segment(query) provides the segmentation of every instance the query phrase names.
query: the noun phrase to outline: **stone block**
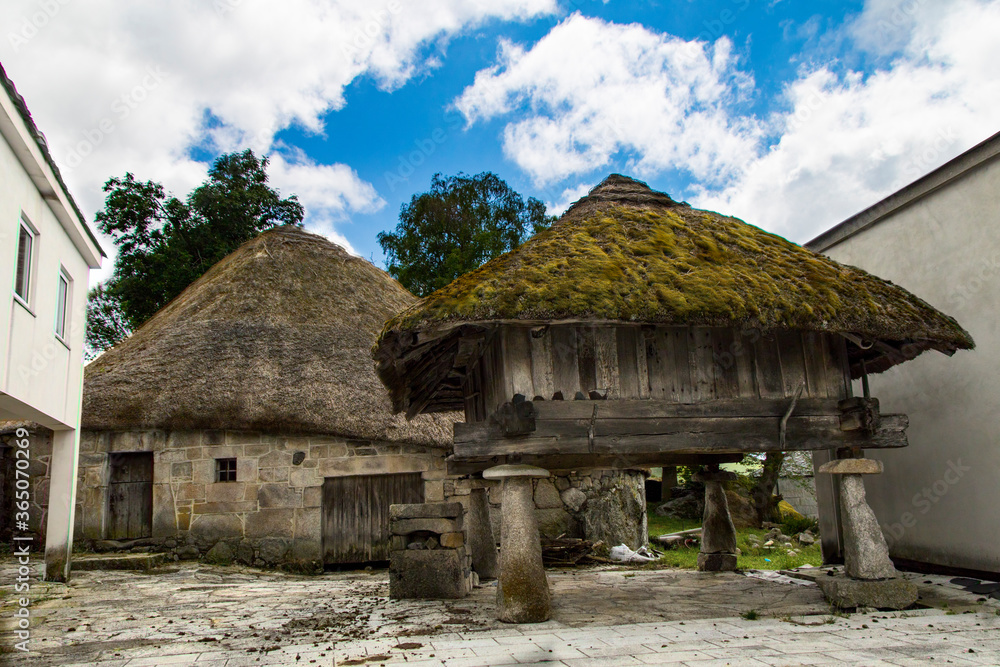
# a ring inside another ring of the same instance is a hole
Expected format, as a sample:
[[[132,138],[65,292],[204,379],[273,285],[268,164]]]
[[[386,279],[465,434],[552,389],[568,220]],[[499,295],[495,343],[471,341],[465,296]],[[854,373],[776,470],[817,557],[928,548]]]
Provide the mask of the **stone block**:
[[[221,540],[233,538],[241,538],[243,534],[243,526],[239,517],[232,514],[212,514],[195,516],[190,522],[190,533],[200,543],[213,545]]]
[[[204,456],[211,459],[226,458],[238,458],[244,456],[243,447],[238,445],[211,445],[207,444],[203,448]]]
[[[167,537],[175,535],[177,530],[174,500],[171,484],[154,484],[152,491],[152,537]]]
[[[171,431],[167,436],[167,449],[177,449],[195,447],[199,447],[202,443],[202,431]]]
[[[310,540],[320,544],[322,537],[322,515],[319,508],[311,508],[309,509],[296,509],[294,513],[294,523],[293,532],[295,540]]]
[[[547,509],[535,510],[535,516],[537,521],[539,533],[543,536],[551,538],[555,538],[564,534],[575,534],[576,523],[571,515],[560,507]],[[494,513],[502,515],[502,511]]]
[[[329,454],[329,445],[321,444],[309,446],[308,455],[311,460],[316,460],[328,458]]]
[[[194,483],[207,484],[211,484],[215,482],[215,461],[211,459],[203,459],[192,462],[192,480]]]
[[[321,486],[323,483],[323,478],[318,473],[316,468],[299,468],[297,467],[290,470],[289,479],[289,484],[294,487],[302,487]]]
[[[271,449],[271,445],[267,444],[249,444],[244,446],[244,455],[248,457],[258,457],[268,453]]]
[[[259,507],[263,509],[270,508],[297,508],[302,506],[302,493],[301,489],[296,489],[283,484],[269,484],[260,485],[257,499]]]
[[[465,540],[464,533],[460,532],[453,532],[451,533],[444,533],[440,535],[439,542],[441,547],[452,549],[462,548],[465,544]]]
[[[460,551],[453,549],[441,549],[437,550],[412,550],[392,551],[390,558],[390,599],[458,599],[466,597],[469,592],[462,562]]]
[[[199,514],[241,513],[250,512],[254,512],[257,508],[257,503],[248,501],[236,501],[232,502],[215,502],[195,503],[193,506],[193,514]]]
[[[203,458],[203,451],[201,447],[191,447],[184,450],[186,455],[187,460],[197,460]]]
[[[892,578],[896,576],[895,568],[889,557],[888,547],[874,512],[867,504],[863,479],[860,475],[852,474],[840,475],[840,499],[843,534],[845,571],[849,577],[868,580]]]
[[[205,501],[206,497],[206,485],[202,484],[188,483],[183,483],[178,486],[176,496],[178,500],[186,500]]]
[[[226,444],[246,446],[247,445],[255,445],[260,443],[261,436],[259,432],[245,431],[226,431],[225,436],[225,440]]]
[[[272,536],[289,538],[293,538],[295,509],[262,509],[249,514],[245,517],[245,535],[249,538],[260,538]]]
[[[253,482],[257,481],[258,469],[256,458],[248,457],[237,458],[237,481],[242,482]]]
[[[736,570],[737,564],[737,555],[729,553],[699,553],[697,558],[698,568],[701,571],[732,571]]]
[[[908,608],[918,600],[918,590],[915,584],[904,579],[898,578],[871,581],[852,579],[846,576],[839,574],[832,576],[818,576],[816,581],[828,601],[833,605],[842,609],[862,607],[871,607],[879,609],[892,609],[899,610]]]
[[[257,462],[259,468],[278,467],[287,467],[291,465],[292,459],[292,452],[275,449],[259,457]]]
[[[192,476],[192,463],[189,461],[181,463],[170,463],[170,474],[171,480],[190,480]],[[184,451],[179,453],[184,454]]]
[[[442,502],[445,500],[444,487],[444,483],[442,479],[441,481],[426,481],[424,485],[425,499],[428,502]]]
[[[257,556],[261,559],[268,565],[274,565],[282,562],[288,552],[291,545],[289,540],[278,537],[266,537],[259,540],[256,545]]]
[[[260,468],[258,471],[258,479],[262,482],[287,482],[288,480],[289,469],[285,466],[280,468]]]
[[[323,495],[321,486],[317,486],[313,487],[307,487],[303,489],[302,504],[303,508],[318,507],[322,506],[322,497]]]
[[[299,562],[310,561],[319,561],[321,557],[321,545],[319,539],[295,539],[292,544],[290,549],[285,559]]]
[[[96,467],[103,466],[107,460],[107,454],[103,453],[88,453],[90,454],[81,453],[78,460],[78,465],[81,467]]]
[[[536,483],[534,491],[534,503],[537,509],[548,509],[563,508],[563,503],[558,491],[553,483],[550,479],[539,479]]]
[[[397,519],[440,518],[454,518],[461,517],[463,513],[463,506],[457,502],[449,503],[431,503],[397,504],[390,505],[389,512],[390,520]]]
[[[187,508],[177,509],[176,518],[178,531],[188,531],[191,523],[191,511]]]
[[[831,474],[881,474],[885,470],[882,462],[874,459],[856,458],[848,459],[837,459],[829,461],[820,466],[817,472]]]
[[[208,430],[203,432],[202,436],[204,445],[222,445],[226,442],[225,431],[221,430]]]
[[[232,563],[235,558],[235,554],[231,547],[224,541],[219,541],[205,554],[204,559],[206,563],[218,565],[228,565]]]
[[[437,469],[433,470],[424,471],[421,475],[422,479],[426,481],[431,481],[442,480],[446,479],[447,475],[446,471]]]
[[[580,510],[587,501],[586,494],[577,488],[567,486],[560,495],[562,503],[570,510],[575,512]]]
[[[206,501],[211,503],[226,502],[235,502],[244,500],[245,484],[238,482],[219,482],[207,485],[206,490]]]
[[[462,522],[461,518],[448,519],[449,518],[421,518],[417,519],[404,519],[392,520],[390,523],[390,529],[392,534],[401,535],[406,535],[420,531],[425,531],[440,534],[454,532],[458,532],[462,530]]]

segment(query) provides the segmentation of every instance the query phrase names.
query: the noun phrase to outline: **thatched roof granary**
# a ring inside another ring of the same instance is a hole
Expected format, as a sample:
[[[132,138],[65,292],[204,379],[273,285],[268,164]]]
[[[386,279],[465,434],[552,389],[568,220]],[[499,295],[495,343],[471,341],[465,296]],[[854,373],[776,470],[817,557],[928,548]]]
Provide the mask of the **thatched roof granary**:
[[[290,225],[265,232],[222,260],[130,336],[86,367],[82,428],[99,431],[213,429],[335,435],[366,440],[399,441],[448,447],[451,421],[443,416],[427,416],[410,422],[393,414],[386,393],[374,372],[369,354],[373,336],[385,320],[417,300],[387,274],[325,239]]]
[[[569,208],[552,228],[414,304],[387,323],[373,352],[381,378],[392,393],[394,408],[412,414],[461,409],[464,399],[461,371],[471,348],[458,342],[464,334],[506,324],[539,325],[580,322],[727,328],[764,331],[789,330],[842,335],[858,343],[847,350],[851,378],[885,370],[930,348],[949,354],[973,347],[973,341],[957,322],[902,288],[859,269],[843,265],[740,220],[680,203],[634,179],[613,174]]]

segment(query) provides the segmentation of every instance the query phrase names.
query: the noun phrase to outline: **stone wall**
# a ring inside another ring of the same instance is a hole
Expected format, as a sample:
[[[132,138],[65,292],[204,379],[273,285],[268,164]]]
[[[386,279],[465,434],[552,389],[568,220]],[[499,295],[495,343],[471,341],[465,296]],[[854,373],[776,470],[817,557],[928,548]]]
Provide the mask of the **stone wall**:
[[[294,563],[308,570],[320,567],[322,486],[324,478],[350,475],[422,473],[427,502],[444,500],[444,459],[441,450],[393,443],[355,441],[332,437],[282,436],[232,431],[186,431],[102,432],[84,431],[81,444],[76,529],[79,543],[101,549],[122,546],[104,543],[109,476],[108,453],[153,451],[154,464],[152,538],[128,545],[134,548],[168,548],[181,558],[201,557],[222,541],[212,556],[223,560],[227,555],[247,564],[264,565]],[[236,482],[215,482],[216,460],[220,458],[237,458]]]
[[[33,548],[43,549],[45,540],[46,512],[49,489],[49,469],[52,451],[52,431],[43,427],[30,428],[28,467],[26,471],[29,476],[29,506],[28,533],[34,535]],[[4,504],[0,509],[5,515],[0,524],[0,539],[8,540],[12,529],[15,509],[16,473],[17,448],[15,441],[20,440],[14,431],[0,434],[0,474],[3,478],[0,482],[0,498]],[[23,535],[25,531],[17,531]]]
[[[293,564],[305,570],[320,568],[322,485],[325,477],[419,472],[423,476],[425,503],[456,501],[468,504],[470,480],[447,477],[443,450],[392,443],[356,441],[333,437],[277,435],[231,431],[176,431],[82,432],[76,516],[76,543],[80,548],[149,550],[164,548],[180,558],[232,559],[251,565]],[[578,537],[636,548],[646,541],[644,471],[595,471],[536,480],[534,498],[542,535]],[[154,462],[152,537],[123,543],[105,541],[109,474],[108,453],[152,451]],[[237,481],[215,482],[215,459],[237,458]],[[495,537],[499,540],[499,487],[489,493]]]
[[[647,542],[645,483],[648,472],[641,470],[597,470],[534,480],[534,499],[539,529],[543,537],[555,538],[560,536],[584,538],[595,542],[602,541],[609,546],[625,544],[634,550]],[[494,536],[499,542],[501,514],[499,510],[501,497],[500,482],[487,482]],[[446,499],[467,503],[471,487],[469,479],[449,479],[444,482]]]

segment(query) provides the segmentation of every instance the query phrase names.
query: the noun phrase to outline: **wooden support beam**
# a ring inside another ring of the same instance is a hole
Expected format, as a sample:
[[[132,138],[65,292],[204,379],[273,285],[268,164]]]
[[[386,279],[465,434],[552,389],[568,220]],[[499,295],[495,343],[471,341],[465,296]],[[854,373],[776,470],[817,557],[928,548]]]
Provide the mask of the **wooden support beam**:
[[[582,454],[578,455],[537,456],[517,456],[518,463],[540,467],[552,471],[567,471],[597,469],[621,469],[705,465],[740,462],[743,458],[743,454],[701,454],[687,455],[665,454],[621,456],[595,455]],[[470,460],[458,459],[453,456],[447,459],[447,471],[449,475],[473,475],[491,467],[511,462],[505,456],[484,457]]]
[[[703,454],[817,450],[846,447],[873,448],[903,447],[907,445],[905,433],[908,421],[905,415],[884,415],[873,434],[862,430],[842,431],[840,415],[799,415],[788,418],[785,445],[781,446],[779,434],[780,418],[755,416],[654,418],[638,419],[601,419],[598,411],[598,418],[553,420],[537,417],[535,432],[506,438],[497,426],[486,423],[454,424],[454,449],[456,458],[461,459],[517,454],[539,456],[582,454],[593,454],[613,456],[645,454]],[[593,416],[595,403],[606,404],[611,402],[589,402]]]

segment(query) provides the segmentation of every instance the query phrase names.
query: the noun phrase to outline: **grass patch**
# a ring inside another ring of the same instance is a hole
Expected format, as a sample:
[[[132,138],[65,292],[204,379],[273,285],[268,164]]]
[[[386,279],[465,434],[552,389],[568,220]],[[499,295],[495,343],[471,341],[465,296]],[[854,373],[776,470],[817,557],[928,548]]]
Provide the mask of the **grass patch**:
[[[743,569],[774,570],[790,569],[807,565],[818,566],[822,564],[822,556],[818,539],[815,545],[805,547],[793,541],[794,556],[788,555],[786,548],[780,545],[773,549],[752,546],[748,539],[751,534],[756,535],[762,545],[767,531],[762,529],[745,528],[737,530],[737,545],[741,552],[737,559],[738,568]],[[643,566],[649,569],[680,568],[685,569],[696,569],[699,547],[693,547],[667,550],[662,558]],[[701,521],[676,519],[658,516],[651,512],[648,517],[648,528],[651,546],[658,548],[657,536],[699,527]]]
[[[752,621],[758,620],[760,618],[760,614],[755,609],[751,609],[747,611],[740,614],[741,618]]]

